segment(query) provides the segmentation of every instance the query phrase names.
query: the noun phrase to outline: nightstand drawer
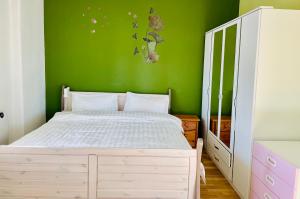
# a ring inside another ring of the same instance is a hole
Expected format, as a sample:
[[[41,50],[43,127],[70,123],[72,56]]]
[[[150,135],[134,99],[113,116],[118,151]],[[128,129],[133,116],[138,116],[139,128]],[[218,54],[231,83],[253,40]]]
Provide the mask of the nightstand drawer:
[[[196,146],[196,141],[188,141],[191,146],[191,147],[195,148]]]
[[[198,116],[194,115],[174,115],[177,117],[182,121],[182,126],[184,131],[184,135],[191,146],[194,148],[196,147],[198,136],[198,124],[200,120],[199,120]]]
[[[192,147],[196,147],[196,131],[186,131],[185,130],[184,135],[189,143]]]
[[[195,141],[196,137],[196,131],[186,131],[185,130],[184,135],[188,141]]]
[[[183,121],[182,124],[182,126],[185,131],[196,130],[197,128],[197,122],[191,121]]]

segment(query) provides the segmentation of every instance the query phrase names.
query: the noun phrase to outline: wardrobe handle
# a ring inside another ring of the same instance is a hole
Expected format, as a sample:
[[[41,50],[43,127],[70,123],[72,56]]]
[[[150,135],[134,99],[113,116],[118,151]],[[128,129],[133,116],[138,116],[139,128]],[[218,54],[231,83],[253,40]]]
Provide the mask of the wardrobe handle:
[[[223,93],[219,94],[218,98],[219,96],[219,100],[222,100],[223,96],[222,94]]]
[[[210,93],[210,87],[208,87],[207,91],[207,95],[211,94]]]
[[[234,107],[236,107],[237,103],[237,98],[234,98]]]
[[[1,119],[5,117],[3,116],[5,116],[3,112],[0,112],[0,117]]]
[[[219,160],[215,155],[214,158],[218,163],[219,161]]]

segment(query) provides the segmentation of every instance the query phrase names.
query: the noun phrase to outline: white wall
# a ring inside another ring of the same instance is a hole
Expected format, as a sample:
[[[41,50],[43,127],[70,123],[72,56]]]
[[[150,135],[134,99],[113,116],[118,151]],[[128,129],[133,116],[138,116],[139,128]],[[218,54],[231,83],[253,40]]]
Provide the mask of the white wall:
[[[7,55],[5,55],[6,59],[9,59],[8,71],[5,71],[8,83],[5,84],[5,88],[10,91],[8,104],[6,106],[8,110],[7,111],[9,138],[9,142],[14,141],[29,132],[38,127],[45,122],[45,75],[44,52],[43,0],[1,0],[0,7],[4,10],[0,15],[6,12],[8,16],[0,18],[4,20],[0,22],[1,27],[5,23],[8,34],[2,36],[1,34],[2,39],[8,41]],[[0,85],[4,84],[5,80],[0,79]],[[2,6],[4,2],[8,3],[6,7]],[[0,140],[1,138],[1,131],[0,133]]]

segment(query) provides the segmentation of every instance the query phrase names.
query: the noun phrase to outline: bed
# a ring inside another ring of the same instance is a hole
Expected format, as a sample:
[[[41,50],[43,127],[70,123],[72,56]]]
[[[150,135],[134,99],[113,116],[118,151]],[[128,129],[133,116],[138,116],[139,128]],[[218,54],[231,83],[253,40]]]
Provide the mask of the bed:
[[[9,199],[69,199],[142,198],[166,198],[191,199],[200,198],[200,176],[199,171],[202,149],[202,139],[198,140],[197,149],[192,149],[182,134],[181,123],[177,118],[168,114],[144,112],[121,112],[69,111],[72,93],[68,88],[63,88],[62,107],[62,112],[56,113],[54,117],[41,127],[18,140],[10,145],[0,147],[0,198]],[[125,94],[117,94],[121,109]]]

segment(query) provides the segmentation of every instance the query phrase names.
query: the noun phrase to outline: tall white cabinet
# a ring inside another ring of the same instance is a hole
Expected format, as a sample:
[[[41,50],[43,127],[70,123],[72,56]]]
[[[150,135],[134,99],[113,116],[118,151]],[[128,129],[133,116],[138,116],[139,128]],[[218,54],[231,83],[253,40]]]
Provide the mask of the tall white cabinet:
[[[0,115],[0,145],[12,142],[38,127],[45,122],[45,71],[44,48],[44,4],[43,0],[1,0],[0,3],[0,113],[4,113]]]
[[[203,129],[206,149],[211,158],[242,198],[248,198],[250,189],[251,161],[253,140],[300,140],[300,131],[298,127],[300,122],[300,10],[288,10],[274,9],[270,7],[261,7],[206,33],[204,69],[203,86],[202,115]],[[229,120],[229,127],[225,130]]]

